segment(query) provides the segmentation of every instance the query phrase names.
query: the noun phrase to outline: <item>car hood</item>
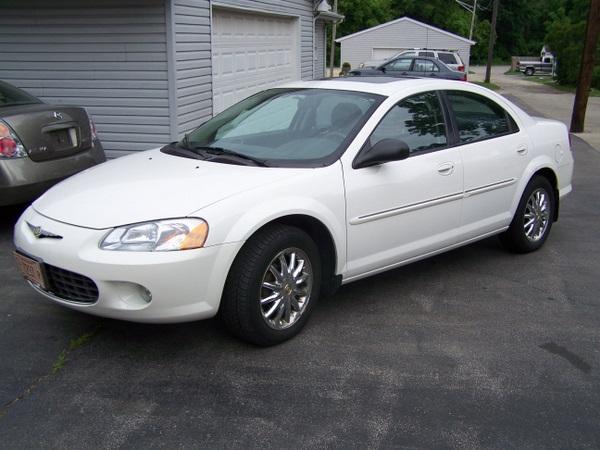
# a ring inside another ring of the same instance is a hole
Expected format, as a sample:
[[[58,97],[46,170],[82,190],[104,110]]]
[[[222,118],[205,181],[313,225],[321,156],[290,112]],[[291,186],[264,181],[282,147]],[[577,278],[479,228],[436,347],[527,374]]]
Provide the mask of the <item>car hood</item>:
[[[252,167],[205,161],[164,154],[157,149],[112,160],[86,170],[59,183],[33,203],[33,208],[41,214],[52,219],[77,226],[100,229],[157,219],[184,217],[202,208],[236,194],[298,174],[304,169]]]

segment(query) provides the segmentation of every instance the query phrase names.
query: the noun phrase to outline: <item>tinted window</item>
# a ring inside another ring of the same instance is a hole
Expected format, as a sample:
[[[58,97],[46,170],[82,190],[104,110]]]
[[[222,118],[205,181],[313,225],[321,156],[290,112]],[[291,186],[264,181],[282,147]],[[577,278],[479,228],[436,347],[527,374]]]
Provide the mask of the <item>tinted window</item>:
[[[443,62],[446,64],[457,64],[457,62],[455,56],[451,53],[438,53],[438,58]]]
[[[493,101],[477,94],[467,92],[455,91],[448,91],[447,94],[450,105],[456,119],[459,134],[460,142],[464,143],[491,138],[511,132],[508,116],[504,109]]]
[[[0,82],[0,106],[11,106],[20,105],[41,103],[40,100],[13,86],[4,82]]]
[[[370,144],[373,145],[383,139],[390,138],[403,140],[408,144],[411,154],[430,150],[441,147],[445,147],[447,143],[446,127],[442,110],[437,94],[433,92],[427,92],[409,97],[403,100],[391,109],[381,121],[370,137]]]
[[[412,59],[408,58],[404,58],[406,59],[400,59],[393,61],[389,63],[385,66],[386,70],[401,71],[406,71],[410,70],[410,67],[412,63]]]
[[[435,72],[439,71],[439,68],[431,61],[427,60],[417,59],[414,64],[413,71],[420,72]]]

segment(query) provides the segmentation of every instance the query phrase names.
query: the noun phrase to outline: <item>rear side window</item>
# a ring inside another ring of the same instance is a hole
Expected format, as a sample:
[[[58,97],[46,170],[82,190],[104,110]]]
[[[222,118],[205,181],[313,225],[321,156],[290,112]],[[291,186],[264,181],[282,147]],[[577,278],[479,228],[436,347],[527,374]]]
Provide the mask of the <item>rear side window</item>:
[[[420,59],[416,59],[415,62],[414,66],[413,71],[420,72],[437,72],[440,70],[439,69],[432,61]]]
[[[467,143],[496,137],[518,131],[515,124],[511,127],[511,119],[505,110],[495,102],[487,98],[477,94],[461,91],[447,91],[446,93],[451,108],[455,118],[459,134],[460,143]]]
[[[454,54],[450,53],[445,53],[439,52],[438,54],[438,58],[443,62],[446,64],[458,64],[458,63]]]
[[[381,121],[370,137],[370,144],[374,145],[381,140],[389,138],[402,140],[408,144],[411,154],[429,151],[447,146],[447,140],[446,127],[442,109],[436,92],[425,92],[406,98],[394,106]]]

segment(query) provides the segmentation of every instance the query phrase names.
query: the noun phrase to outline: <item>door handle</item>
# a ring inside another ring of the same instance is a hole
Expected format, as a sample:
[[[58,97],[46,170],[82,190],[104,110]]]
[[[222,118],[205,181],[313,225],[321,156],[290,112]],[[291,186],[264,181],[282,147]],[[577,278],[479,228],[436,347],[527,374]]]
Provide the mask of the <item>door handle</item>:
[[[523,156],[527,154],[528,153],[528,149],[527,146],[523,145],[517,148],[517,153]]]
[[[454,164],[449,162],[447,163],[441,164],[438,168],[438,173],[443,176],[447,176],[452,174],[454,170]]]

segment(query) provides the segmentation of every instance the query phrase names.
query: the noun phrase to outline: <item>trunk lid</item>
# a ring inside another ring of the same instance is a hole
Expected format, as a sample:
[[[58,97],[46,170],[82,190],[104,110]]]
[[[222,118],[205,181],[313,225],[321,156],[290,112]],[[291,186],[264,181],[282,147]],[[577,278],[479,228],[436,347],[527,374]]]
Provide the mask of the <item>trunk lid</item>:
[[[25,147],[31,160],[38,162],[66,157],[80,152],[92,146],[92,138],[89,119],[87,113],[83,108],[70,106],[57,106],[41,104],[8,107],[0,109],[0,118],[6,122],[15,132]]]

